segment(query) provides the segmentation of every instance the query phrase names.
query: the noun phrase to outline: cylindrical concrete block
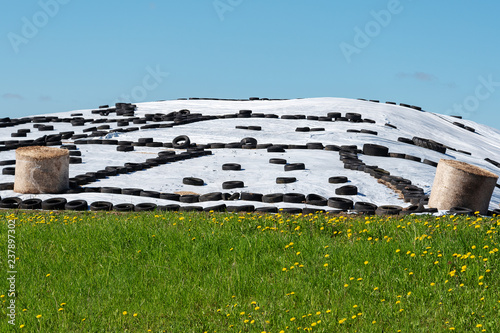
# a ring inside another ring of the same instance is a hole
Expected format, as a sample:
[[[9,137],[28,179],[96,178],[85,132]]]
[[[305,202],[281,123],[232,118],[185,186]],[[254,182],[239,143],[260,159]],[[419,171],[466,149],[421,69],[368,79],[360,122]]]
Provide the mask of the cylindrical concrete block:
[[[20,193],[40,194],[41,193],[61,193],[69,188],[69,150],[42,146],[32,146],[30,147],[24,147],[16,149],[16,165],[15,172],[14,191]]]
[[[429,201],[429,207],[444,210],[448,210],[454,206],[463,207],[478,211],[482,214],[487,214],[489,204],[498,176],[482,168],[458,161],[441,159],[438,164]]]

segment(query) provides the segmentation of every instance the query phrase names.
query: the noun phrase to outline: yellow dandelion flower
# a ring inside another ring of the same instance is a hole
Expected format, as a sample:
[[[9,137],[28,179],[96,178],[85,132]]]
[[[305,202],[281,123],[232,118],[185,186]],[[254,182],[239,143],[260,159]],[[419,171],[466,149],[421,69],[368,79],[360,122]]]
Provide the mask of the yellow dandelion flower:
[[[133,317],[137,317],[138,315],[139,314],[135,313],[134,312]]]
[[[373,322],[372,320],[372,324],[376,324],[376,323],[375,319]]]
[[[35,317],[38,319],[42,317],[43,316],[40,314]]]
[[[257,311],[261,308],[258,306],[253,309],[256,311]]]
[[[66,305],[66,303],[61,303],[60,306],[62,306]]]
[[[297,318],[294,317],[290,318],[290,321],[295,321],[296,319]]]
[[[322,266],[327,267],[328,265],[328,263],[326,263]]]
[[[21,323],[20,328],[24,328],[25,326],[26,325],[22,324]]]
[[[370,262],[367,261],[365,261],[364,264],[366,265]]]
[[[64,309],[63,308],[59,308],[58,311],[63,311]]]
[[[331,310],[329,309],[325,312],[327,313],[331,313]]]
[[[435,286],[435,283],[432,283],[429,285],[434,286]]]
[[[123,311],[122,313],[123,315],[127,315],[129,313],[127,311]]]
[[[348,287],[348,284],[344,284],[344,287]]]
[[[46,274],[46,277],[48,277],[52,274],[48,273],[50,274]]]

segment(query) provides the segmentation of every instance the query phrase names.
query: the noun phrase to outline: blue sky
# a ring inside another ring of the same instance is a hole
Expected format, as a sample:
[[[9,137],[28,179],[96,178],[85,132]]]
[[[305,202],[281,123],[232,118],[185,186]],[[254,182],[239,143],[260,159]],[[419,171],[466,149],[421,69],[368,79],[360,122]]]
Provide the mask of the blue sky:
[[[140,102],[188,97],[247,98],[253,96],[275,98],[333,97],[362,98],[401,102],[420,106],[431,112],[461,115],[465,118],[500,128],[500,67],[498,63],[500,44],[499,2],[489,1],[473,2],[460,0],[444,2],[419,0],[347,1],[317,0],[216,0],[116,1],[41,0],[37,1],[12,1],[1,3],[0,48],[0,116],[20,117],[35,114],[91,108],[120,101]]]

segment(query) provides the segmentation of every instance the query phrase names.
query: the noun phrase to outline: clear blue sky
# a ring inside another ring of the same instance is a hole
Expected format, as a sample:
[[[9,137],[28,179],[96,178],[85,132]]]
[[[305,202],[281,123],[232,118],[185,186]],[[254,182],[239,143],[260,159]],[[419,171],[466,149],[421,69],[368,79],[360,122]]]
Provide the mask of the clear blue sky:
[[[472,1],[381,0],[372,1],[292,0],[220,0],[116,1],[43,0],[39,1],[10,1],[0,4],[0,116],[18,117],[35,114],[89,108],[122,100],[136,102],[193,97],[245,98],[253,96],[274,98],[329,97],[363,98],[395,101],[421,106],[428,111],[451,114],[461,114],[466,118],[500,128],[500,26],[498,1]]]

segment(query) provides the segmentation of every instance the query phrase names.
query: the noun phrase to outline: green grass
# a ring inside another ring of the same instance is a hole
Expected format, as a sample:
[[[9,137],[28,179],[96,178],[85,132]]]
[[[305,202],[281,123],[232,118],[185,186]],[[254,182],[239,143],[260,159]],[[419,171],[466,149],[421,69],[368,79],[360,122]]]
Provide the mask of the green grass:
[[[487,218],[409,216],[402,218],[367,217],[260,215],[256,214],[162,213],[121,214],[25,212],[17,211],[0,214],[0,251],[7,253],[9,219],[16,221],[15,234],[17,307],[15,330],[24,332],[227,332],[399,332],[442,332],[454,329],[461,332],[500,332],[500,283],[498,267],[499,221]],[[1,296],[0,332],[14,330],[8,322],[8,281],[3,277],[0,281]],[[3,276],[7,277],[7,261],[2,259]]]

